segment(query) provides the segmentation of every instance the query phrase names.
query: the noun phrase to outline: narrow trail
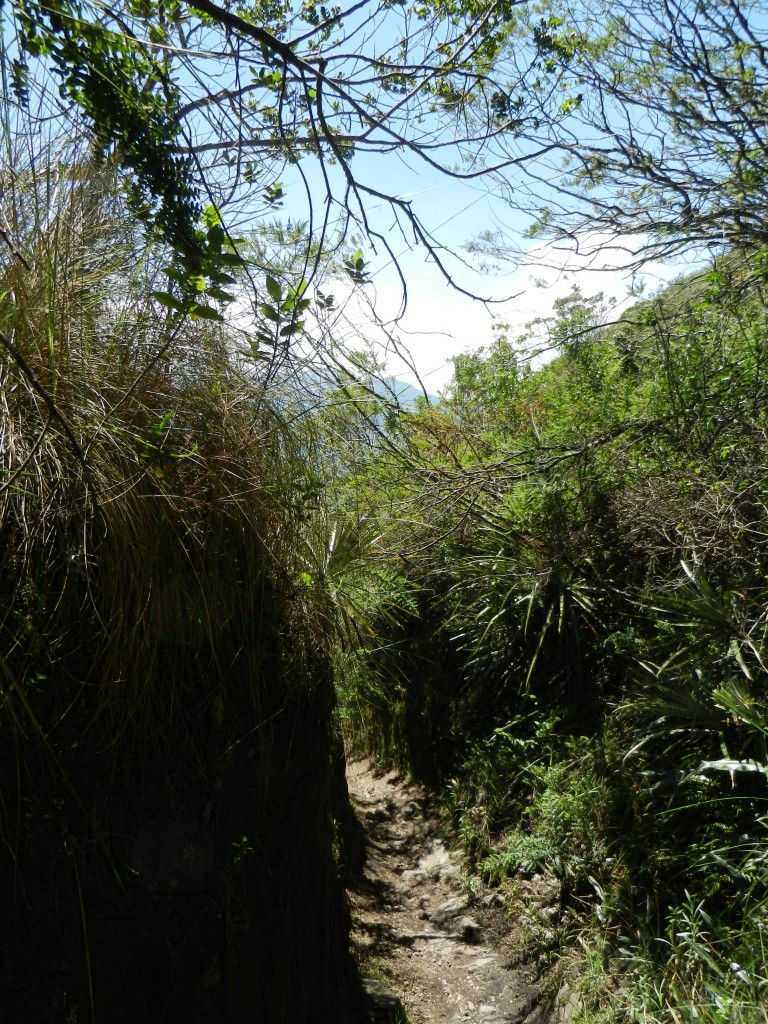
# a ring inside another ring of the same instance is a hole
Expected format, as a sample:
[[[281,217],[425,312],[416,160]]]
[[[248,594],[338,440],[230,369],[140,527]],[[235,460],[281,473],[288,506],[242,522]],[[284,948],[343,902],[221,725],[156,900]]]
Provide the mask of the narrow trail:
[[[368,852],[363,878],[350,893],[354,925],[353,938],[365,972],[381,980],[367,983],[374,1021],[401,1022],[403,1006],[410,1024],[556,1024],[569,1020],[568,1007],[554,996],[534,964],[525,962],[521,937],[558,916],[559,893],[556,884],[537,875],[525,883],[525,891],[518,893],[513,914],[502,893],[473,885],[471,892],[461,872],[460,858],[447,847],[424,790],[392,773],[377,772],[364,760],[349,764],[348,783],[351,797],[367,834]]]

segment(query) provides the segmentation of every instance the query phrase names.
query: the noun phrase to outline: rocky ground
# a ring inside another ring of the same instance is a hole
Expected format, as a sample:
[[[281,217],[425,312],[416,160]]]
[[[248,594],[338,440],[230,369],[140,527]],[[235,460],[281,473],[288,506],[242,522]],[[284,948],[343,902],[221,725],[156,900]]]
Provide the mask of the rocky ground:
[[[362,760],[349,765],[348,778],[350,793],[368,838],[368,854],[363,877],[349,894],[355,923],[354,940],[364,973],[373,977],[367,984],[373,1021],[401,1024],[564,1024],[572,1016],[568,989],[558,984],[555,974],[539,971],[533,950],[544,948],[558,926],[560,894],[556,881],[539,876],[519,881],[508,891],[486,890],[477,879],[467,880],[459,856],[448,848],[424,790],[394,774],[378,771]]]

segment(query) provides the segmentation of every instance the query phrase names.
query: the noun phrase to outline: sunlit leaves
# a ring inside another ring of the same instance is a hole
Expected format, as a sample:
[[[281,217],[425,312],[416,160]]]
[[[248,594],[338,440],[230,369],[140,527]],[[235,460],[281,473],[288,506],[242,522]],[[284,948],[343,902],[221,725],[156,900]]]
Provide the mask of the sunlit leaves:
[[[303,279],[297,284],[289,286],[286,291],[280,281],[268,274],[265,280],[265,286],[271,302],[261,302],[258,307],[261,314],[270,322],[274,324],[279,338],[287,339],[303,330],[305,323],[301,316],[311,306],[311,300],[304,298],[308,285],[307,281]],[[261,340],[271,344],[275,344],[275,338],[262,331]]]
[[[32,2],[11,5],[11,15],[15,19],[21,52],[50,60],[59,78],[62,97],[79,105],[91,121],[97,148],[104,158],[118,151],[122,160],[133,172],[130,191],[134,213],[156,229],[188,260],[196,255],[195,237],[192,226],[201,213],[190,160],[176,152],[178,92],[169,81],[164,89],[146,89],[147,80],[164,81],[163,69],[148,52],[135,45],[128,36],[107,26],[70,2],[51,6]]]
[[[358,249],[350,259],[344,260],[344,266],[347,274],[354,284],[359,285],[365,284],[369,279],[368,271],[366,270],[367,264],[360,249]]]
[[[282,182],[276,182],[266,188],[262,193],[265,200],[270,206],[277,207],[282,206],[282,201],[285,197]]]

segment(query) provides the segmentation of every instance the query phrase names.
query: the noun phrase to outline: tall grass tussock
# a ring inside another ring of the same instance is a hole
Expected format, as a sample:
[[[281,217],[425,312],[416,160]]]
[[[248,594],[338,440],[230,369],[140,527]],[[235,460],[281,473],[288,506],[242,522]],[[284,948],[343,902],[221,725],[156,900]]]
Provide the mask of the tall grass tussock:
[[[233,341],[224,325],[190,320],[159,306],[149,295],[163,256],[131,227],[114,167],[93,161],[84,142],[44,140],[40,122],[30,118],[27,133],[8,134],[1,173],[5,215],[0,281],[0,1016],[11,1021],[314,1021],[354,1019],[354,976],[346,955],[347,920],[333,859],[334,823],[340,801],[332,726],[333,690],[325,627],[308,591],[295,584],[303,508],[289,482],[303,471],[298,442],[284,426],[257,374],[238,366]]]

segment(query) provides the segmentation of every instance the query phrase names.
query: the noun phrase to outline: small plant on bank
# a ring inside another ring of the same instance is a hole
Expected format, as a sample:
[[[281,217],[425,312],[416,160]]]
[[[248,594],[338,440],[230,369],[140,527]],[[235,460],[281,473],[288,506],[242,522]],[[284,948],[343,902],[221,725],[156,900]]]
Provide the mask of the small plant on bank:
[[[608,784],[598,776],[594,755],[586,738],[571,741],[571,753],[581,747],[580,755],[547,765],[531,765],[528,769],[531,796],[524,811],[525,823],[504,836],[499,847],[481,861],[480,867],[489,882],[497,883],[517,872],[530,874],[537,870],[547,870],[574,888],[596,873],[602,875],[609,855],[607,832],[612,795]]]

